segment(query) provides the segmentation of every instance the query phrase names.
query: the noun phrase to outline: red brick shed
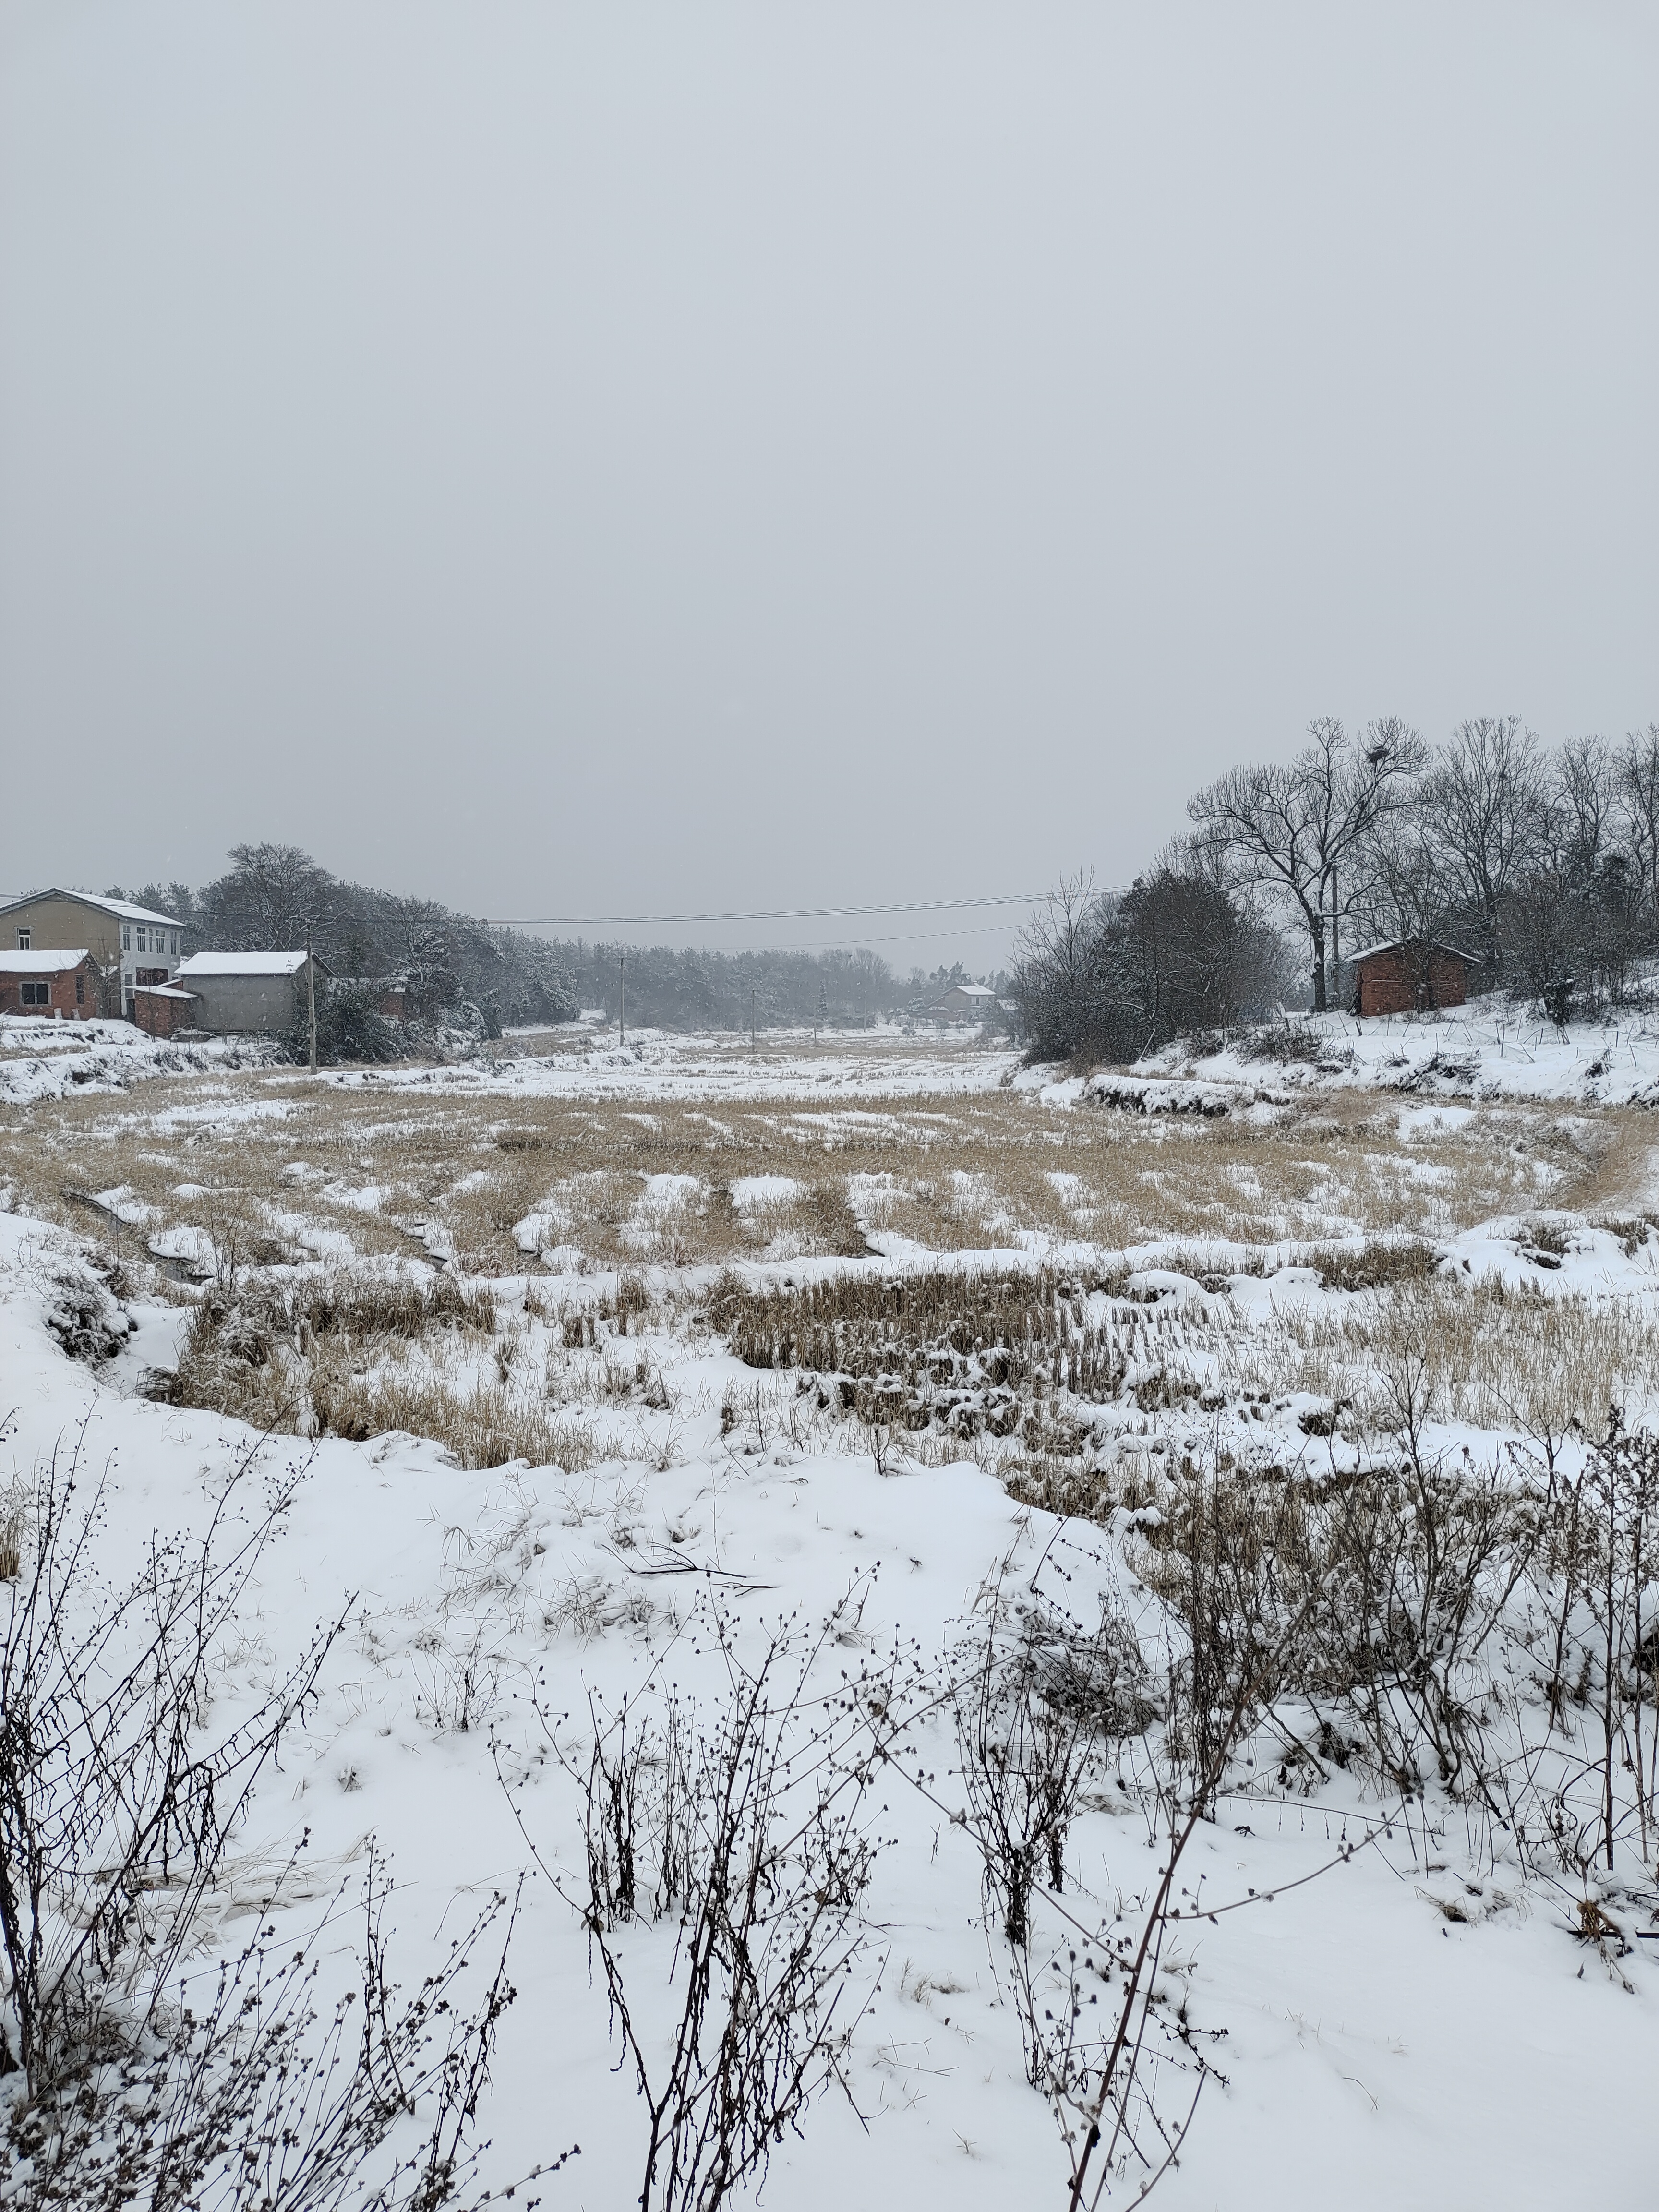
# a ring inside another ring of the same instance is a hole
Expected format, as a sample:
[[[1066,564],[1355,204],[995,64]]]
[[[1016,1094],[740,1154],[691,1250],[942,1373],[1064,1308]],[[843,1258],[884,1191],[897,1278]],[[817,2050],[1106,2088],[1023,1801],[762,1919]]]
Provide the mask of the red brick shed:
[[[1374,945],[1352,957],[1357,982],[1354,1011],[1361,1016],[1418,1012],[1460,1006],[1466,1001],[1469,970],[1479,964],[1474,957],[1445,944],[1421,939],[1406,939]]]
[[[192,1028],[196,994],[176,986],[138,984],[133,993],[133,1020],[137,1026],[153,1036],[169,1037],[178,1030]]]
[[[0,1012],[83,1019],[95,1016],[99,1011],[100,970],[89,951],[82,947],[64,950],[0,951]]]

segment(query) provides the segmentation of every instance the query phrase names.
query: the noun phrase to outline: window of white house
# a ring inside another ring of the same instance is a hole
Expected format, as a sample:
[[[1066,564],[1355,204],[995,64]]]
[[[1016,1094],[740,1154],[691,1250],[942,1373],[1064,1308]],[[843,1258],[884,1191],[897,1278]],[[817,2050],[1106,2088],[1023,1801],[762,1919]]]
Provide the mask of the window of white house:
[[[19,927],[16,931],[16,950],[27,951],[32,948],[32,928],[27,927]]]
[[[121,949],[125,951],[131,950],[131,930],[130,925],[123,925],[121,932]]]

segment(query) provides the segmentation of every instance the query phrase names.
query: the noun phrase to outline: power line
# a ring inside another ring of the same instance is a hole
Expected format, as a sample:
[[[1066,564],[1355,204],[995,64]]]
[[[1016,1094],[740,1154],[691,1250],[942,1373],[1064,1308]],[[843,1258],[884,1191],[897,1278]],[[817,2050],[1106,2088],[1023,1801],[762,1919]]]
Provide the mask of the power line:
[[[988,897],[863,905],[830,906],[817,908],[738,910],[701,913],[491,918],[493,926],[534,927],[634,926],[823,918],[963,910],[998,906],[1031,906],[1040,903],[1047,893],[1028,895],[996,895]]]
[[[757,949],[769,952],[797,950],[820,949],[850,950],[880,945],[920,943],[958,939],[963,936],[1008,933],[1016,927],[1012,922],[936,932],[919,933],[856,939],[844,938],[805,941],[789,941]]]

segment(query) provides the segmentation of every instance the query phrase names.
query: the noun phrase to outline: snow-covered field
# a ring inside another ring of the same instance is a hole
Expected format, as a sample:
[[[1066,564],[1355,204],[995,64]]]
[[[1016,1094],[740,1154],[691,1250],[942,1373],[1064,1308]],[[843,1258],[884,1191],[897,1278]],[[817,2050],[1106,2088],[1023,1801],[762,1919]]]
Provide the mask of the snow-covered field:
[[[245,1893],[307,1832],[316,1887],[359,1868],[371,1832],[392,1857],[400,1976],[412,1981],[483,1898],[527,1875],[484,2130],[495,2184],[581,2144],[543,2201],[599,2212],[639,2200],[643,2118],[585,1929],[581,1789],[592,1697],[648,1711],[661,1682],[714,1714],[730,1681],[714,1621],[750,1665],[784,1620],[817,1649],[808,1689],[831,1700],[902,1657],[915,1711],[860,1815],[874,1855],[848,2000],[847,2097],[826,2093],[774,2149],[763,2200],[783,2212],[902,2204],[1063,2206],[1069,2163],[1048,2102],[1029,2080],[1016,1958],[988,1903],[979,1826],[948,1685],[1024,1617],[1092,1633],[1105,1601],[1145,1653],[1148,1705],[1137,1727],[1085,1747],[1059,1890],[1038,1885],[1030,1957],[1039,2014],[1064,2008],[1066,1958],[1139,1931],[1170,1848],[1164,1810],[1183,1759],[1166,1675],[1188,1647],[1163,1537],[1206,1484],[1306,1498],[1316,1515],[1413,1455],[1430,1487],[1487,1476],[1500,1513],[1552,1512],[1593,1462],[1581,1432],[1613,1397],[1640,1423],[1659,1374],[1659,1261],[1645,1099],[1659,1079],[1659,1040],[1331,1020],[1322,1058],[1170,1060],[1106,1087],[1013,1072],[1012,1055],[886,1036],[853,1049],[673,1039],[309,1079],[100,1041],[91,1077],[57,1082],[44,1048],[3,1064],[0,1140],[0,1476],[26,1480],[84,1425],[82,1466],[111,1471],[106,1563],[118,1576],[155,1529],[198,1528],[246,1457],[303,1474],[218,1675],[228,1716],[325,1620],[343,1615],[312,1714],[263,1780],[235,1850]],[[1204,2091],[1160,2202],[1172,2208],[1649,2206],[1659,2185],[1648,2101],[1659,2059],[1659,1836],[1637,1805],[1653,1773],[1617,1771],[1614,1867],[1600,1863],[1597,1686],[1586,1598],[1568,1626],[1587,1667],[1553,1727],[1540,1685],[1561,1577],[1535,1536],[1455,1680],[1457,1744],[1481,1744],[1478,1777],[1413,1744],[1409,1774],[1370,1758],[1352,1686],[1263,1696],[1187,1850],[1159,1962],[1147,2082],[1165,2124]],[[986,1344],[847,1364],[843,1400],[819,1367],[749,1365],[731,1348],[844,1284],[911,1284],[939,1273],[1039,1285],[1081,1365],[1027,1358],[998,1380]],[[630,2006],[660,2060],[684,1978],[674,1915],[617,1929]],[[1655,1747],[1651,1634],[1637,1612],[1622,1740]],[[367,1301],[399,1288],[428,1303],[396,1340]]]

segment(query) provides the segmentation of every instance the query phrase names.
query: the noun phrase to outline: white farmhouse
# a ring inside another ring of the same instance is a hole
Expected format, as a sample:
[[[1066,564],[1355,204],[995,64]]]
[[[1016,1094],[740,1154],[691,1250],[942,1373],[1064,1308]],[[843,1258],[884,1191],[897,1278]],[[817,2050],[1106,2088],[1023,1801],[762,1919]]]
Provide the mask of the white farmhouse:
[[[939,1018],[952,1022],[981,1022],[989,1018],[997,1010],[998,1003],[996,993],[989,988],[970,983],[956,983],[945,989],[934,1011]]]

